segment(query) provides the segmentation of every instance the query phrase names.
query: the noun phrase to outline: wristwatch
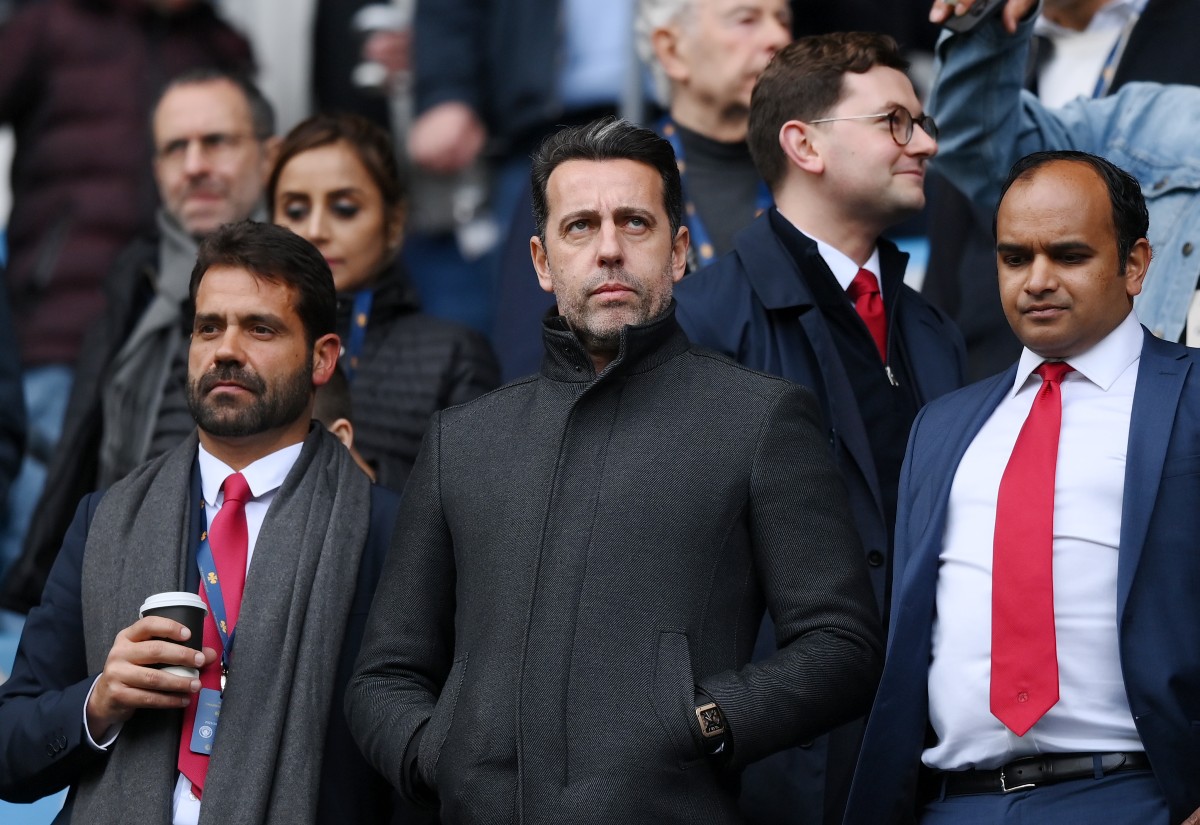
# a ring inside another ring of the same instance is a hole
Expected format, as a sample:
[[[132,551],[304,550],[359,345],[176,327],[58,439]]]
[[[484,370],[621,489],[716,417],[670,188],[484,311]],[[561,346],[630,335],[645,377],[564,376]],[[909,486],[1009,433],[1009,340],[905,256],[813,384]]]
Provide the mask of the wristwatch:
[[[719,706],[714,702],[710,701],[695,707],[695,715],[706,744],[708,755],[716,755],[725,750],[727,727]]]

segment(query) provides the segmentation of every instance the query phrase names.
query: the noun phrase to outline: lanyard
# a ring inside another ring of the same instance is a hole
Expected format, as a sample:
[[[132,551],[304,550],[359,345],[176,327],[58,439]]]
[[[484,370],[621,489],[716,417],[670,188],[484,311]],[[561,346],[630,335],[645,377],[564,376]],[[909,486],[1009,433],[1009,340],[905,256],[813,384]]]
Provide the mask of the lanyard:
[[[1133,11],[1123,27],[1117,40],[1111,49],[1099,76],[1093,92],[1093,98],[1099,98],[1107,95],[1111,87],[1120,61],[1127,46],[1133,30],[1140,18],[1140,13]]]
[[[365,289],[355,293],[348,339],[344,355],[343,369],[348,383],[353,383],[356,373],[360,356],[364,345],[373,299],[373,290]]]
[[[689,250],[689,270],[693,271],[709,264],[716,258],[716,253],[709,233],[688,191],[686,180],[686,163],[683,145],[673,120],[667,115],[658,123],[658,131],[672,146],[678,165],[683,193],[685,212],[685,220],[691,235],[691,244]],[[773,200],[766,184],[760,180],[755,205],[755,218],[773,205]]]
[[[227,620],[227,612],[216,570],[215,562],[208,537],[208,529],[202,529],[199,546],[197,552],[197,561],[201,582],[222,644],[222,669],[221,686],[223,691],[235,640],[236,628],[229,630]],[[201,503],[202,516],[206,508],[202,498]]]

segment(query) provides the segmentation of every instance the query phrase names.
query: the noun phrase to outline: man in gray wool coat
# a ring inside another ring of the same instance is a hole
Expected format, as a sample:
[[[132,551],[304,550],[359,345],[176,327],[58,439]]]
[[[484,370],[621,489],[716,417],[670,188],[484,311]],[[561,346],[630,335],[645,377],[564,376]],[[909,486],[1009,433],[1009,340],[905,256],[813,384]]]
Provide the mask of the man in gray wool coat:
[[[739,823],[736,801],[739,771],[749,762],[809,739],[867,711],[883,659],[880,626],[845,491],[822,438],[811,393],[690,345],[675,321],[671,287],[683,276],[689,234],[683,225],[679,177],[671,146],[651,132],[618,120],[602,120],[548,137],[533,159],[535,235],[530,244],[541,288],[554,293],[560,314],[544,322],[545,355],[540,373],[434,417],[408,487],[346,702],[351,729],[369,761],[411,799],[438,807],[444,823]],[[751,665],[750,655],[764,607],[778,627],[778,653]]]

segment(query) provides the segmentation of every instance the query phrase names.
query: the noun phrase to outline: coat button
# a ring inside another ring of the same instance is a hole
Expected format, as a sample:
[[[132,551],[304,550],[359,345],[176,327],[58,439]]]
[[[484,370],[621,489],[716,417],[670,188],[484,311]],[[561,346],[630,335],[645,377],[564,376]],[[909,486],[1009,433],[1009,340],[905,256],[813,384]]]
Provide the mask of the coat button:
[[[1192,242],[1185,242],[1182,248],[1182,253],[1185,257],[1191,255],[1194,248]]]
[[[883,565],[885,560],[883,553],[873,550],[868,553],[867,558],[868,564],[872,567],[879,567]]]

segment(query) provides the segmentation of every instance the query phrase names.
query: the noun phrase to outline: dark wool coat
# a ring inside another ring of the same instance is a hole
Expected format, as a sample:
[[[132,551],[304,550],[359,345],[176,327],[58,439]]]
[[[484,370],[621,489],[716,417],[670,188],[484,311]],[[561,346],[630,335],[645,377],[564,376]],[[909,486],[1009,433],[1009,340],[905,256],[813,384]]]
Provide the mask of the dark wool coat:
[[[624,329],[619,357],[601,374],[560,317],[547,322],[542,372],[434,417],[406,492],[396,536],[379,586],[346,704],[352,731],[371,762],[412,798],[436,794],[444,823],[732,823],[737,821],[736,774],[749,761],[813,737],[865,711],[874,691],[882,655],[880,624],[842,484],[828,454],[810,392],[691,346],[670,313],[654,323]],[[729,754],[709,758],[693,712],[698,689],[720,704],[732,736]],[[764,606],[779,627],[780,650],[774,657],[748,665]]]

